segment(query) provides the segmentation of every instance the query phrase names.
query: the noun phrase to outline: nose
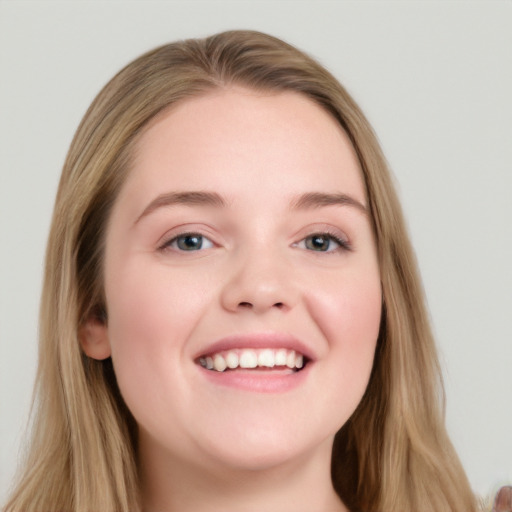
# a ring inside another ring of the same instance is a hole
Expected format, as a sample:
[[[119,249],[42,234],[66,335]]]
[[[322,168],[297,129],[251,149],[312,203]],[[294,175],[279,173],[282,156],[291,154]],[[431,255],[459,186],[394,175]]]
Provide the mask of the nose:
[[[296,304],[298,296],[297,284],[291,274],[290,267],[279,255],[267,253],[263,254],[261,252],[253,255],[241,258],[233,265],[230,277],[223,286],[221,297],[222,306],[227,310],[233,312],[251,311],[258,314],[273,310],[288,311]]]

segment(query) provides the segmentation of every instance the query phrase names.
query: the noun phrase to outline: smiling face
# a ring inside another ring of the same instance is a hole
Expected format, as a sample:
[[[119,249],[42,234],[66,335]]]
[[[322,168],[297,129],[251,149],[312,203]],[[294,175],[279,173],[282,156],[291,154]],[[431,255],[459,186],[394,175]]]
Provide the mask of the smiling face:
[[[231,87],[180,103],[154,121],[138,140],[133,166],[115,204],[107,229],[104,273],[108,326],[92,326],[83,343],[85,352],[100,359],[111,354],[120,390],[139,427],[141,457],[156,451],[169,459],[201,467],[264,468],[318,453],[328,459],[334,435],[355,410],[365,390],[372,366],[381,315],[381,290],[377,257],[359,164],[349,140],[335,120],[312,101],[296,93],[262,93]]]

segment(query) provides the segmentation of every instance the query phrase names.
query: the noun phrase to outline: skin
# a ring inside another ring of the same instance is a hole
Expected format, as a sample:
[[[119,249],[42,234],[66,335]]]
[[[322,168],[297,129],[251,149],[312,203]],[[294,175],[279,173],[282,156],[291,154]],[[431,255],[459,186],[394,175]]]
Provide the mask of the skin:
[[[330,466],[333,436],[355,410],[366,388],[373,363],[381,311],[381,284],[369,214],[357,206],[345,204],[297,208],[290,206],[299,195],[312,192],[345,194],[365,207],[365,191],[357,158],[348,138],[334,119],[311,100],[296,93],[260,93],[234,86],[177,104],[153,121],[139,139],[132,168],[114,206],[107,230],[105,260],[105,288],[109,325],[90,319],[81,335],[84,352],[98,359],[112,356],[119,387],[138,424],[143,503],[145,511],[326,511],[346,510],[332,488]],[[312,356],[298,384],[276,393],[219,384],[197,362],[197,356],[212,343],[227,336],[290,336],[301,341]],[[154,200],[163,194],[185,191],[215,192],[225,200],[225,207],[209,204],[154,204]],[[201,250],[179,250],[183,232],[204,236]],[[324,233],[321,244],[313,245],[314,235]],[[347,247],[337,244],[330,236],[338,236]]]

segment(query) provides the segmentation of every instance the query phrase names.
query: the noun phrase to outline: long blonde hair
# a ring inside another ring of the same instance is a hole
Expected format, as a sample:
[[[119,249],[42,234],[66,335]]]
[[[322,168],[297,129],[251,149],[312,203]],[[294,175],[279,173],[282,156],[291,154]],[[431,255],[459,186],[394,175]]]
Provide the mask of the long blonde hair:
[[[332,478],[336,491],[352,512],[471,512],[477,509],[467,479],[447,435],[443,416],[444,398],[439,366],[416,264],[390,174],[375,135],[360,109],[336,79],[315,61],[293,47],[268,35],[247,31],[230,31],[204,39],[193,39],[162,46],[138,58],[117,74],[97,96],[78,128],[65,163],[59,187],[48,244],[40,320],[40,346],[32,443],[16,488],[7,505],[5,511],[133,512],[139,510],[136,451],[136,426],[118,391],[111,360],[99,361],[86,357],[79,347],[78,327],[93,314],[106,322],[108,317],[103,294],[102,262],[105,229],[111,208],[130,168],[131,152],[135,141],[149,121],[172,104],[233,83],[259,90],[299,92],[325,108],[341,125],[350,138],[359,157],[378,249],[383,293],[383,316],[373,371],[367,391],[355,413],[336,435],[332,459]]]

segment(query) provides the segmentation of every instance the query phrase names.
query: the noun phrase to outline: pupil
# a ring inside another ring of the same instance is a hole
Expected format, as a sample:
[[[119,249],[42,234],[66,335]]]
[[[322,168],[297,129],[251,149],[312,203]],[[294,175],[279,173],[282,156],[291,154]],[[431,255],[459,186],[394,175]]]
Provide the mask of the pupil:
[[[178,245],[180,249],[188,251],[201,249],[202,243],[202,237],[195,235],[186,235],[178,239]]]
[[[326,237],[318,235],[319,236],[313,236],[311,240],[311,244],[314,250],[322,250],[324,251],[327,250],[329,245],[329,241]]]

